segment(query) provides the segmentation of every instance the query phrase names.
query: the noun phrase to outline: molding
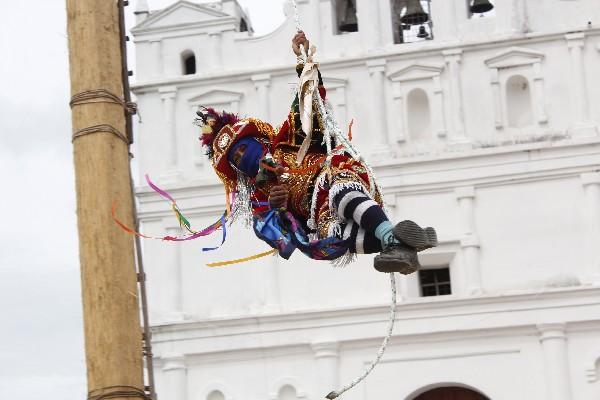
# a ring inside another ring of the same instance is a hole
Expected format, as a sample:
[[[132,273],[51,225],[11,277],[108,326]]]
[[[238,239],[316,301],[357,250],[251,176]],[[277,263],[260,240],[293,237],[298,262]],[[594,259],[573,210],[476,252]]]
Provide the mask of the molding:
[[[199,398],[206,400],[211,393],[215,391],[220,391],[223,395],[225,400],[233,400],[236,398],[230,395],[231,391],[229,390],[227,385],[221,382],[213,382],[205,387],[203,390],[203,396]]]
[[[580,175],[581,183],[583,187],[589,186],[592,185],[600,185],[600,172],[588,172]]]
[[[233,17],[225,13],[206,6],[193,3],[189,1],[181,0],[159,11],[149,14],[151,15],[142,22],[131,29],[132,34],[139,34],[148,32],[150,30],[161,30],[161,29],[175,26],[190,25],[194,25],[205,22],[204,20],[193,23],[170,25],[164,25],[156,28],[155,24],[176,11],[185,8],[190,10],[198,14],[207,15],[210,17],[219,18],[233,18]]]
[[[347,328],[352,325],[379,323],[387,323],[389,304],[371,306],[317,310],[298,310],[287,312],[260,315],[216,318],[210,318],[173,324],[154,325],[152,329],[155,343],[225,336],[246,335],[252,332],[260,333],[261,337],[269,333],[301,329],[322,328],[343,327],[343,334],[353,334]],[[495,314],[502,314],[529,311],[537,312],[550,309],[560,310],[566,317],[565,308],[589,306],[600,306],[600,288],[591,286],[580,286],[564,288],[549,288],[544,291],[525,290],[518,293],[485,294],[480,296],[466,298],[452,297],[424,298],[412,299],[398,304],[399,311],[397,319],[406,323],[420,320]],[[598,329],[600,320],[586,321],[569,321],[569,326],[574,328],[578,324],[592,324],[590,330]],[[534,323],[521,325],[538,332],[546,327],[552,327],[556,324],[538,324]],[[297,338],[289,336],[290,340],[297,345],[307,345],[310,343],[298,343]],[[477,326],[462,331],[478,330]],[[499,327],[480,328],[485,331]],[[516,326],[501,328],[511,330]],[[344,342],[343,338],[337,338],[340,343]],[[277,347],[283,347],[280,342]]]
[[[596,349],[588,359],[586,363],[585,371],[586,381],[589,383],[594,383],[598,381],[598,368],[600,365],[600,349]]]
[[[291,75],[294,68],[293,64],[286,63],[281,65],[268,67],[257,65],[250,65],[244,70],[209,72],[204,74],[174,77],[166,77],[160,80],[135,83],[131,87],[135,94],[151,91],[157,87],[167,84],[184,84],[188,86],[195,86],[203,82],[214,84],[229,82],[233,79],[246,80],[252,75],[259,71],[277,76],[286,76]],[[446,43],[432,43],[435,41],[428,41],[427,46],[407,50],[406,46],[402,46],[373,55],[366,54],[361,56],[330,60],[325,59],[320,61],[321,70],[325,76],[328,68],[345,68],[359,66],[363,66],[370,61],[385,59],[388,63],[402,61],[411,61],[418,57],[424,57],[440,55],[443,50],[454,48]],[[527,35],[521,38],[507,37],[491,42],[487,40],[461,44],[458,48],[462,48],[464,52],[505,48],[506,43],[526,44],[547,42],[564,38],[565,31]],[[593,29],[588,31],[588,36],[595,35],[600,35],[600,29]]]
[[[280,378],[271,384],[270,383],[269,398],[271,400],[279,400],[279,392],[284,386],[288,385],[293,387],[296,391],[296,397],[300,399],[306,399],[307,397],[306,390],[305,392],[304,387],[297,378],[289,376],[287,377]]]
[[[311,347],[314,353],[315,359],[328,358],[335,358],[339,357],[339,342],[335,341],[329,341],[327,342],[315,342],[311,343]]]
[[[429,79],[439,76],[444,69],[444,65],[440,64],[416,62],[388,75],[389,79],[394,82],[399,82]]]
[[[567,323],[549,323],[539,324],[536,326],[540,334],[540,343],[548,340],[556,340],[554,339],[562,340],[566,340],[566,333]]]
[[[499,53],[492,57],[484,60],[485,64],[490,68],[508,68],[527,65],[531,65],[536,63],[540,63],[546,54],[525,48],[516,47],[512,47]]]
[[[463,187],[459,187],[455,188],[455,195],[457,200],[459,200],[465,198],[474,198],[476,197],[475,192],[475,188],[472,186],[461,186]]]
[[[219,89],[214,89],[189,98],[188,97],[187,101],[191,107],[202,105],[211,104],[229,104],[233,102],[240,101],[244,97],[244,93],[235,91]]]
[[[330,76],[326,77],[323,77],[324,86],[325,86],[327,90],[332,90],[341,88],[345,88],[348,84],[348,79],[342,78],[338,78]]]

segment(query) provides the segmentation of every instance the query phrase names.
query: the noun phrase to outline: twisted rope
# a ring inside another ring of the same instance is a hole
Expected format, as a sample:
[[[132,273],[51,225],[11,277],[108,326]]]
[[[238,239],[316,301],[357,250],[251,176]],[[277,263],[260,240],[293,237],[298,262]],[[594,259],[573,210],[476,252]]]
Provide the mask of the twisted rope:
[[[128,145],[130,144],[129,139],[122,133],[118,130],[112,126],[107,124],[99,124],[101,125],[96,125],[81,129],[73,133],[72,138],[72,142],[81,137],[84,136],[97,133],[108,133],[114,135],[124,142]]]
[[[74,106],[93,103],[111,103],[121,105],[128,114],[133,115],[137,114],[138,111],[136,102],[122,100],[124,99],[105,89],[95,89],[91,90],[87,90],[73,95],[69,103],[70,107],[73,108]]]
[[[89,392],[88,395],[87,400],[102,400],[116,398],[137,398],[145,400],[152,400],[150,396],[143,390],[136,387],[124,385],[118,386],[110,386],[102,388],[97,389]]]
[[[396,304],[396,286],[394,273],[390,273],[391,293],[392,297],[387,335],[384,339],[375,359],[363,373],[363,374],[347,385],[326,395],[326,398],[331,400],[335,399],[345,392],[353,388],[366,378],[380,361],[387,347],[387,345],[392,335],[395,320]]]

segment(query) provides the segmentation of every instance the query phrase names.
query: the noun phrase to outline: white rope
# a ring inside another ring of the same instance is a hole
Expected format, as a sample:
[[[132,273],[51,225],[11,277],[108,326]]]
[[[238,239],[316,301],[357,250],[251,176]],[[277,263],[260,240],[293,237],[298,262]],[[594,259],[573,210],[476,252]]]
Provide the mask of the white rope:
[[[295,0],[292,0],[292,5],[293,3],[295,18],[296,28],[297,32],[302,31],[300,21],[299,13],[297,4]]]
[[[385,351],[392,334],[395,320],[396,304],[396,286],[394,273],[390,273],[391,290],[392,298],[387,335],[384,339],[375,359],[359,378],[357,378],[347,385],[340,389],[329,393],[326,398],[331,400],[335,399],[345,392],[353,388],[354,387],[366,378],[380,361]]]
[[[367,165],[351,142],[345,137],[335,119],[331,107],[326,106],[318,91],[315,91],[316,102],[324,124],[324,140],[327,148],[328,158],[327,163],[329,163],[332,156],[332,151],[333,143],[338,144],[343,144],[344,149],[355,159],[362,161],[368,172],[371,187],[370,191],[373,197],[378,189],[371,167]],[[391,300],[390,313],[387,334],[382,343],[375,359],[363,373],[363,374],[342,388],[329,393],[326,398],[331,400],[335,399],[361,382],[368,376],[379,362],[384,354],[393,331],[395,319],[396,307],[396,285],[394,273],[390,273],[391,295]],[[294,8],[296,28],[298,32],[302,31],[299,13],[297,4],[295,0],[291,0]],[[304,46],[300,46],[301,54],[300,58],[307,62],[308,58]]]

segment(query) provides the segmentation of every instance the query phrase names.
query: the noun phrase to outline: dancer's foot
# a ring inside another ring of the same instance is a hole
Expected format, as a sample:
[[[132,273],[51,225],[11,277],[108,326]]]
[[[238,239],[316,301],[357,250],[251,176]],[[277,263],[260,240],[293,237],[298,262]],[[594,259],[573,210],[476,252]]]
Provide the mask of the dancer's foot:
[[[402,242],[418,251],[422,251],[434,247],[438,246],[437,235],[435,229],[431,227],[422,228],[414,222],[409,220],[405,220],[395,225],[393,232],[395,237]]]
[[[384,272],[388,273],[393,272],[398,272],[405,275],[410,274],[418,270],[420,266],[415,249],[412,248],[396,241],[390,241],[381,253],[375,257],[374,264],[375,269],[380,272]]]

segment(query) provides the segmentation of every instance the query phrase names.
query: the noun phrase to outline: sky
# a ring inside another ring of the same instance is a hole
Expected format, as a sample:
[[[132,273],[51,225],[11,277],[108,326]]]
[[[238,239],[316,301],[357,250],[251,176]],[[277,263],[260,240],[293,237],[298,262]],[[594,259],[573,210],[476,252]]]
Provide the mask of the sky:
[[[73,169],[69,101],[69,79],[65,0],[2,1],[3,20],[0,26],[0,182],[1,186],[0,210],[4,210],[0,225],[0,399],[38,400],[80,400],[86,397],[85,367],[75,202],[74,173]],[[283,0],[238,0],[248,11],[257,35],[268,33],[283,22]],[[175,2],[171,0],[148,0],[151,9],[160,9]],[[132,27],[132,7],[128,7],[128,28]]]

